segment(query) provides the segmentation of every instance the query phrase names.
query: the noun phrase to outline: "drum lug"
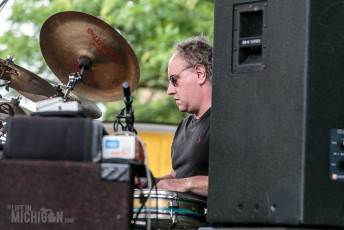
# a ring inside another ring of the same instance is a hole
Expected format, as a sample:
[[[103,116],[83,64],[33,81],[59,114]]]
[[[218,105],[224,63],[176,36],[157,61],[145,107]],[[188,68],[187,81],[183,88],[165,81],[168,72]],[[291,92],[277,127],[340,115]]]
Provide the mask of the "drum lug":
[[[170,201],[168,207],[172,209],[173,208],[178,208],[179,207],[179,203],[177,201],[173,200],[174,201]]]
[[[168,204],[169,208],[171,209],[170,214],[172,221],[172,223],[177,223],[177,217],[173,211],[173,209],[178,208],[179,208],[179,204],[176,199],[178,198],[175,195],[174,198],[176,200],[171,200]]]

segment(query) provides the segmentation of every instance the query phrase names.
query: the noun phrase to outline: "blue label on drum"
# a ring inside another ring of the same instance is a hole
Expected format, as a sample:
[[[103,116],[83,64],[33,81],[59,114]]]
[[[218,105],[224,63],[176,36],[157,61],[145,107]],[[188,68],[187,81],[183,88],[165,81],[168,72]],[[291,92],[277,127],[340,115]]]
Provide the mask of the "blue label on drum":
[[[106,140],[105,143],[105,148],[119,148],[119,140]]]

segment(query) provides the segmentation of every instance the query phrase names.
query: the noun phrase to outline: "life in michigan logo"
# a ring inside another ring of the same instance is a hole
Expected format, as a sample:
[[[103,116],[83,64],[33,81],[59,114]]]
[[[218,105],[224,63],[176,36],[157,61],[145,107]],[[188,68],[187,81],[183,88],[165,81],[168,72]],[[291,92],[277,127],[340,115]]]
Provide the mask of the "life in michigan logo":
[[[31,205],[7,205],[7,210],[8,208],[11,212],[11,223],[72,223],[74,222],[74,218],[64,218],[63,216],[63,212],[61,211],[55,211],[55,213],[52,209],[42,208],[41,208],[37,211],[32,210],[32,209]]]

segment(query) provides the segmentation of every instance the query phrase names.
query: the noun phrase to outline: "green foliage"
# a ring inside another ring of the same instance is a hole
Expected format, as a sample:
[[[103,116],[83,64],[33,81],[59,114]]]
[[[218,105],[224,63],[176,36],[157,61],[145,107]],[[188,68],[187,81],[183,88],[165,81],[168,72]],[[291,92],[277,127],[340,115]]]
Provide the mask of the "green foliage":
[[[30,66],[29,70],[44,78],[56,79],[47,66],[42,56],[39,45],[39,35],[41,26],[51,15],[63,11],[79,11],[99,17],[107,23],[117,29],[132,47],[138,59],[140,68],[140,80],[138,88],[134,93],[134,98],[135,120],[141,122],[178,123],[185,114],[179,112],[175,103],[166,93],[167,83],[167,67],[174,43],[191,36],[203,35],[208,37],[211,42],[213,38],[213,0],[98,0],[89,1],[83,0],[15,0],[12,6],[12,14],[9,20],[12,27],[0,37],[0,58],[4,59],[9,53],[17,58],[16,64]],[[116,115],[123,106],[122,102],[105,103],[106,111],[104,119],[110,121],[114,121]]]

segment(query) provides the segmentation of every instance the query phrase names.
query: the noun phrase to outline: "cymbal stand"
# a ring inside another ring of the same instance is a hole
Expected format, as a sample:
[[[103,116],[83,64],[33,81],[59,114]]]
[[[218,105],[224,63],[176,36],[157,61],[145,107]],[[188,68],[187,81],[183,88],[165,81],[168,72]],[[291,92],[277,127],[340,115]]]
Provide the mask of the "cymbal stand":
[[[63,101],[67,102],[70,93],[74,88],[77,82],[84,80],[82,79],[84,71],[84,70],[88,70],[92,65],[92,63],[90,59],[86,57],[81,57],[79,60],[79,64],[80,72],[75,73],[71,73],[69,76],[69,80],[67,84],[66,91],[66,92],[63,98]]]
[[[66,92],[64,97],[63,98],[64,101],[67,101],[68,97],[70,93],[74,88],[77,81],[82,81],[82,76],[83,68],[79,74],[79,72],[75,73],[71,73],[69,76],[69,80],[66,88]]]

